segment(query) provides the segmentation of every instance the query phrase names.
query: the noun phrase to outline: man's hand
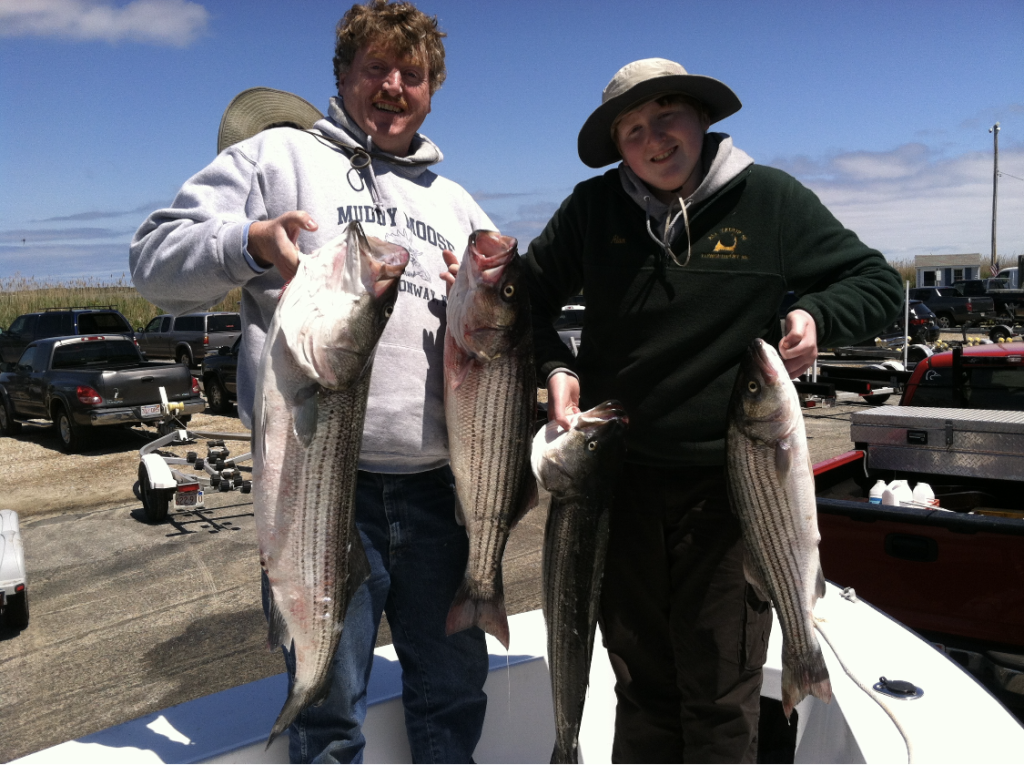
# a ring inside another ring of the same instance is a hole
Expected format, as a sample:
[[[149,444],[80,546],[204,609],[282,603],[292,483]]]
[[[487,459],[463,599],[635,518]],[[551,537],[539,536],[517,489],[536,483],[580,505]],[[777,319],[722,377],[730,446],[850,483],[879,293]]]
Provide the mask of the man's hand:
[[[807,312],[801,309],[797,309],[788,313],[785,318],[785,335],[780,342],[779,347],[780,355],[791,378],[794,379],[807,371],[814,363],[818,353],[816,329],[816,324],[813,317]]]
[[[449,294],[455,282],[459,269],[459,260],[452,250],[442,250],[442,255],[447,267],[447,271],[441,273],[440,277],[446,284],[446,294]]]
[[[301,231],[317,231],[318,225],[310,215],[303,211],[291,211],[271,220],[254,222],[249,228],[248,251],[258,265],[265,267],[275,266],[286,282],[295,276],[299,261],[299,251],[297,247],[297,240]]]
[[[562,372],[551,375],[547,383],[548,403],[547,411],[548,421],[555,421],[567,431],[570,427],[568,415],[580,413],[579,402],[580,390],[579,381],[575,376]]]

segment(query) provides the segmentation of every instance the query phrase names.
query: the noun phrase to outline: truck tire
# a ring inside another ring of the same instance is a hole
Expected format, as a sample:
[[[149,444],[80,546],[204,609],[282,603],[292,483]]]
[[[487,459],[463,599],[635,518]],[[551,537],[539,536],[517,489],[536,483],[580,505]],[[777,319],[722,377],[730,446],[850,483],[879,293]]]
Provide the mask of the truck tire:
[[[940,329],[947,329],[954,328],[956,325],[955,319],[951,314],[941,313],[937,315],[936,322]]]
[[[171,495],[175,493],[173,489],[157,489],[152,486],[145,464],[140,462],[138,474],[140,493],[143,506],[143,515],[147,523],[158,524],[166,521]]]
[[[62,449],[65,453],[72,454],[81,452],[85,447],[88,440],[88,435],[84,428],[76,424],[64,405],[59,403],[54,405],[54,414],[53,418],[59,441]]]
[[[215,375],[209,375],[204,379],[204,383],[209,409],[216,414],[226,414],[230,412],[231,406],[227,391],[219,381]]]
[[[12,630],[21,631],[27,628],[29,621],[29,609],[26,589],[19,593],[11,595],[3,612],[3,622],[5,627]]]
[[[5,398],[0,398],[0,434],[7,436],[14,436],[21,432],[21,423],[15,421],[13,414],[9,405]]]
[[[192,355],[190,350],[186,348],[180,348],[175,351],[175,361],[182,364],[188,368],[192,368],[193,362]]]

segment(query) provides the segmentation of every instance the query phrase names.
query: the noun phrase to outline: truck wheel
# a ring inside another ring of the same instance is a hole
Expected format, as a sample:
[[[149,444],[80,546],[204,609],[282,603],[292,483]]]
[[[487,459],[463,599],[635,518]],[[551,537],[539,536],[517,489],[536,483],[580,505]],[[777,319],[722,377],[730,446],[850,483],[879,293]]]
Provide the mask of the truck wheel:
[[[0,434],[7,436],[14,436],[21,432],[21,423],[15,421],[14,417],[9,405],[5,399],[0,399]]]
[[[956,326],[954,317],[948,314],[938,314],[936,321],[937,325],[942,329],[949,329]]]
[[[27,589],[19,593],[11,595],[4,610],[4,624],[9,629],[20,631],[27,628],[29,621],[29,609],[27,595]]]
[[[63,451],[69,454],[78,453],[84,449],[88,439],[86,432],[82,427],[75,423],[65,407],[60,404],[56,404],[54,420],[59,440]]]
[[[208,375],[204,382],[205,390],[210,410],[217,414],[225,414],[229,412],[231,407],[227,392],[223,386],[214,375]]]
[[[138,472],[140,492],[142,500],[145,519],[147,523],[156,524],[164,522],[167,517],[170,499],[174,489],[157,489],[153,487],[144,463],[140,463]]]
[[[175,354],[175,360],[189,368],[191,368],[193,363],[191,352],[184,348],[177,350]]]

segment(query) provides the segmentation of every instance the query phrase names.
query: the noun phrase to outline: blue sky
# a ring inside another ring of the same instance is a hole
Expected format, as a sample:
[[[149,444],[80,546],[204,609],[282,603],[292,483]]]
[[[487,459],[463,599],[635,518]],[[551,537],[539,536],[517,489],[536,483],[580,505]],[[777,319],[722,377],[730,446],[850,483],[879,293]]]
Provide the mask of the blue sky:
[[[422,0],[418,7],[438,17],[447,37],[448,77],[422,130],[439,145],[447,158],[437,169],[472,192],[501,229],[528,243],[576,183],[595,174],[576,155],[576,135],[615,70],[632,60],[659,55],[681,62],[689,71],[722,79],[738,93],[744,109],[717,125],[759,162],[787,169],[819,194],[840,220],[893,260],[931,253],[990,252],[992,200],[992,124],[1001,122],[998,251],[1004,257],[1024,254],[1024,4],[1020,0],[959,2],[522,2]],[[169,203],[182,183],[213,158],[221,114],[235,93],[252,86],[266,86],[296,92],[324,111],[334,88],[332,68],[334,26],[349,4],[306,0],[0,0],[0,276],[115,278],[127,271],[127,242],[149,211]]]

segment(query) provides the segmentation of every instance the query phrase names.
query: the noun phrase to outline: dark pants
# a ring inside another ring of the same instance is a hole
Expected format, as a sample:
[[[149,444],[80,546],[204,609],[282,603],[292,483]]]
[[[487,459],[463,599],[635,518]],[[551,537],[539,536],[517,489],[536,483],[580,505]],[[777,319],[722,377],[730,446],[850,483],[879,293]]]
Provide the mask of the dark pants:
[[[616,677],[617,710],[612,758],[614,762],[756,762],[760,684],[772,620],[770,607],[756,596],[743,575],[743,545],[739,522],[728,506],[724,468],[655,469],[626,465],[611,516],[609,549],[602,591],[601,628]]]

